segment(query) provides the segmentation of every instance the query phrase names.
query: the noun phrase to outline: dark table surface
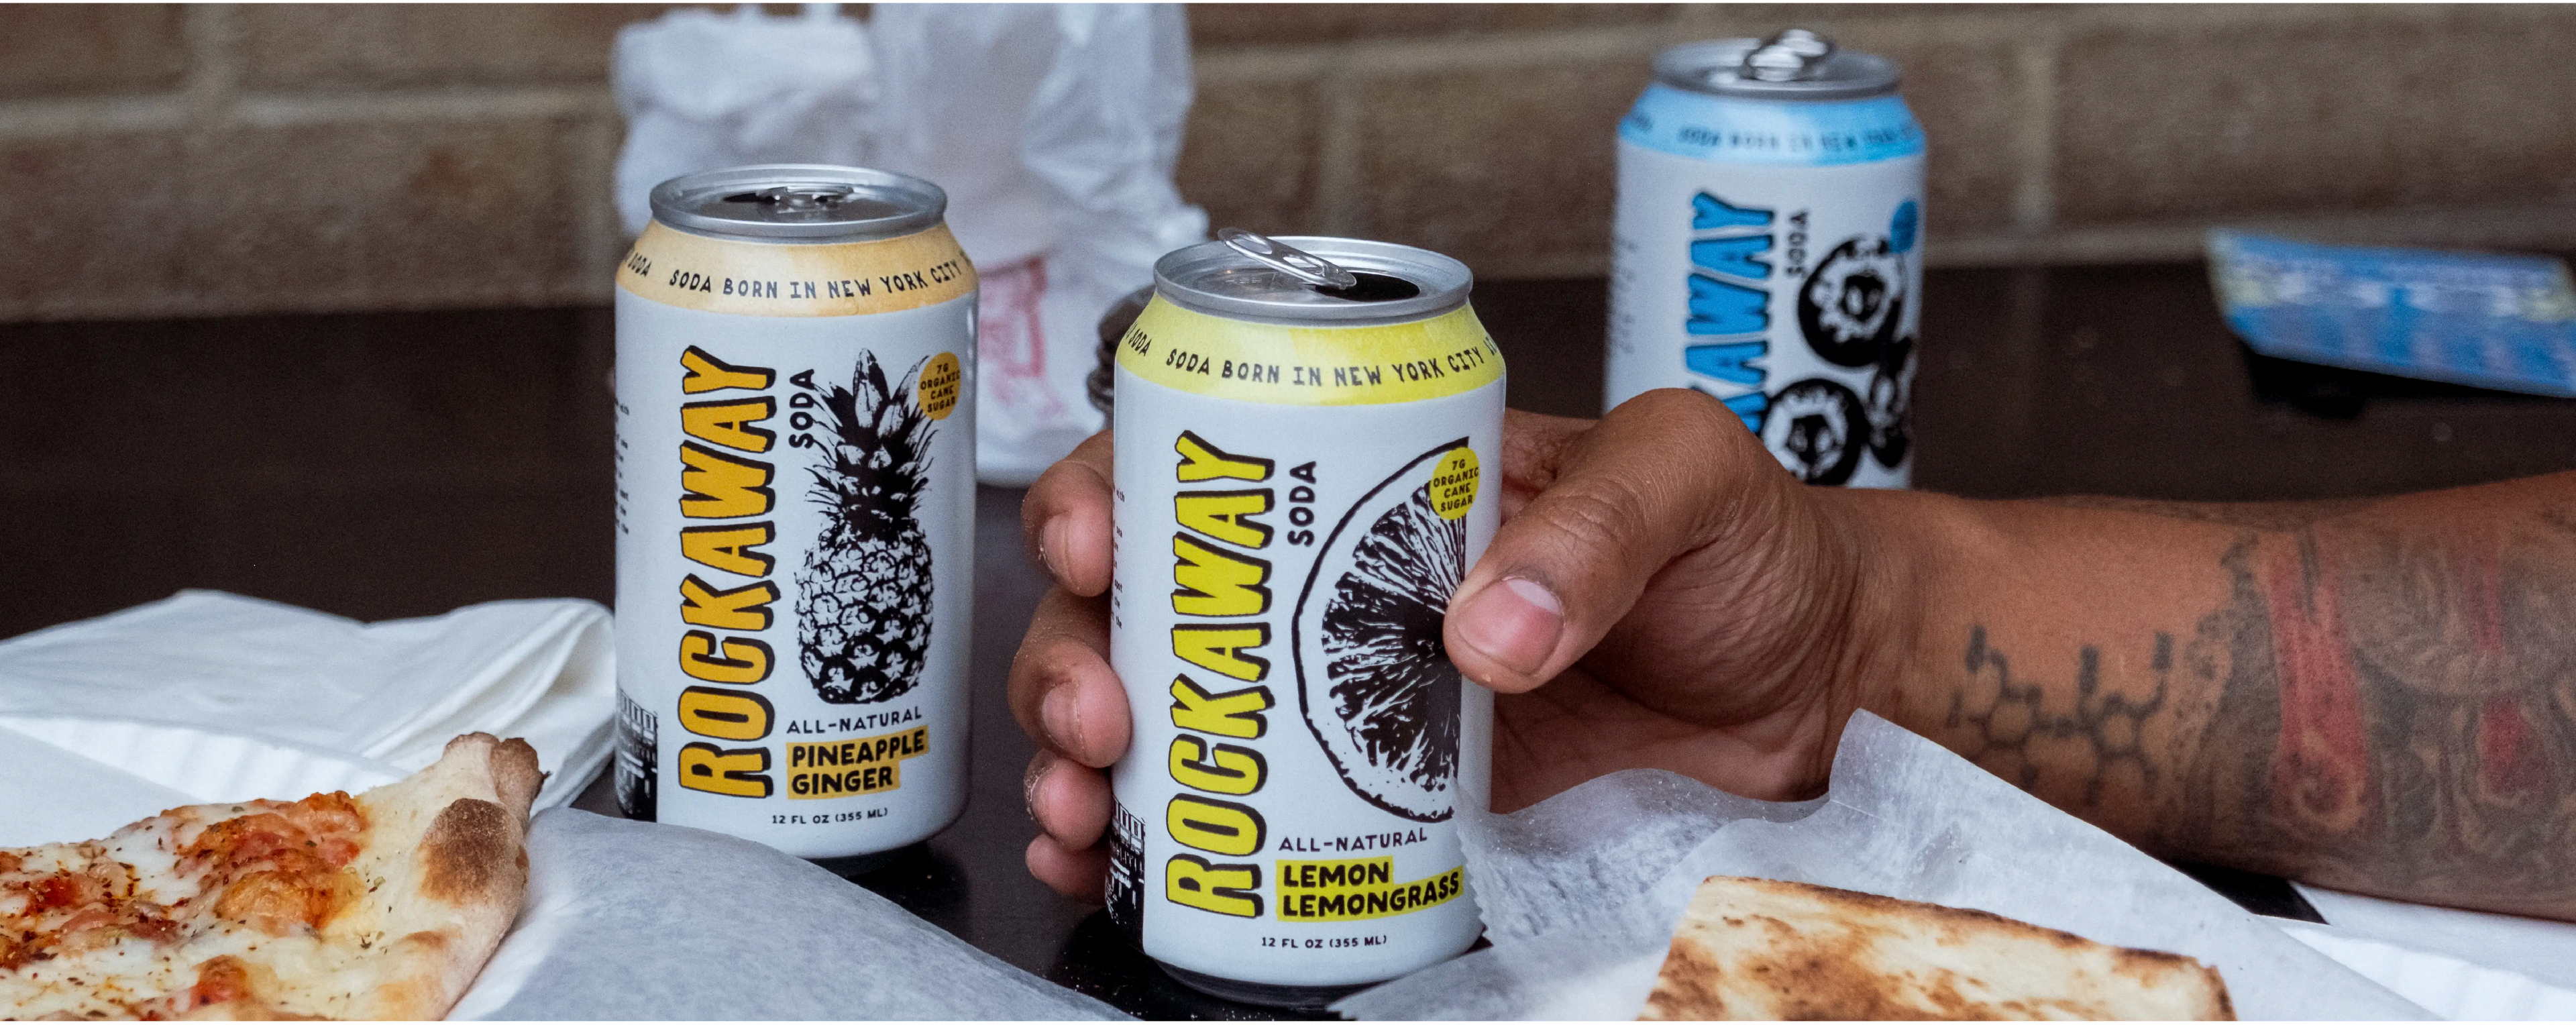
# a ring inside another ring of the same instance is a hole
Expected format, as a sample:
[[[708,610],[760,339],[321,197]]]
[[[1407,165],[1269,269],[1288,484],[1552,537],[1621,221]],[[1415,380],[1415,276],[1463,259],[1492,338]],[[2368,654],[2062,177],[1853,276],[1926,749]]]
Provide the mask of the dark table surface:
[[[575,308],[239,317],[141,322],[0,325],[0,576],[0,637],[157,599],[183,587],[219,588],[370,620],[432,614],[481,600],[538,596],[613,596],[610,364],[614,331],[606,309]],[[1916,413],[1917,486],[1978,497],[2089,493],[2165,499],[2260,500],[2346,497],[2482,482],[2576,467],[2576,404],[2253,361],[2225,331],[2197,264],[1936,271],[1929,273]],[[1034,833],[1017,791],[1029,749],[1003,707],[1003,673],[1044,581],[1016,537],[1017,491],[985,488],[979,495],[973,793],[964,819],[905,860],[859,881],[1003,959],[1149,1018],[1256,1015],[1164,981],[1089,908],[1053,895],[1024,872],[1021,853]],[[1605,290],[1600,280],[1483,282],[1474,300],[1510,362],[1510,402],[1521,409],[1582,417],[1599,412]],[[2258,911],[2295,915],[2297,901],[2277,879],[2192,869]],[[596,788],[582,806],[613,810]]]
[[[892,864],[851,878],[1007,962],[1147,1018],[1269,1018],[1278,1014],[1200,994],[1169,980],[1112,928],[1099,908],[1060,897],[1028,874],[1023,851],[1037,831],[1023,809],[1021,778],[1035,747],[1017,727],[1005,702],[1006,676],[1013,652],[1048,581],[1042,568],[1023,550],[1018,527],[1020,489],[978,488],[970,797],[961,821]],[[605,773],[574,804],[607,815],[619,815]]]
[[[1020,783],[1034,745],[1016,725],[1005,702],[1006,677],[1013,650],[1047,581],[1044,571],[1022,548],[1018,531],[1019,490],[984,487],[978,493],[971,793],[960,822],[885,867],[850,878],[1006,961],[1146,1019],[1332,1017],[1248,1006],[1199,993],[1170,980],[1108,924],[1104,912],[1053,893],[1025,871],[1022,854],[1036,829],[1024,811]],[[2276,878],[2210,867],[2183,867],[2256,912],[2319,920],[2293,890]],[[605,771],[575,802],[575,807],[613,816],[620,815]]]

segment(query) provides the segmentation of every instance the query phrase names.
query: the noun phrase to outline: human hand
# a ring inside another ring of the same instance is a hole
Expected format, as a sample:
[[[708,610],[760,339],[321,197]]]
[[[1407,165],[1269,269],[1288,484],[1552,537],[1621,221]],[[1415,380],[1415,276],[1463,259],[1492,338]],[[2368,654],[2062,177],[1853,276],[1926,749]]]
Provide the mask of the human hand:
[[[1493,768],[1494,810],[1520,808],[1604,773],[1635,767],[1667,768],[1746,796],[1785,800],[1821,793],[1843,721],[1870,697],[1863,687],[1896,645],[1866,527],[1879,500],[1866,493],[1806,487],[1785,472],[1728,408],[1696,392],[1669,390],[1640,395],[1596,422],[1510,412],[1503,445],[1502,528],[1453,596],[1443,638],[1462,673],[1497,692]],[[1111,434],[1091,437],[1033,484],[1023,505],[1023,530],[1056,583],[1040,604],[1009,676],[1013,714],[1040,746],[1026,777],[1027,805],[1042,830],[1026,852],[1031,872],[1064,894],[1098,900],[1108,860],[1102,838],[1112,807],[1106,768],[1124,755],[1131,733],[1125,694],[1107,661],[1112,493]]]

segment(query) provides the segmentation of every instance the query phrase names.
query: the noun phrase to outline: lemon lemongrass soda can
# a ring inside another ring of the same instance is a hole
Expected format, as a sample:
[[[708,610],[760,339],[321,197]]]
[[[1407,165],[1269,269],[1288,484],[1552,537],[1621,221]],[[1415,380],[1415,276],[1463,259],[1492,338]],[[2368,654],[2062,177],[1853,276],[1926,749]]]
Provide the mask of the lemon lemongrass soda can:
[[[1694,387],[1726,403],[1785,466],[1812,484],[1903,487],[1910,481],[1909,409],[1921,313],[1924,136],[1900,94],[1894,63],[1793,28],[1769,40],[1720,40],[1673,47],[1656,58],[1655,78],[1620,124],[1606,400],[1612,406],[1655,387]]]
[[[628,814],[724,832],[809,858],[837,858],[889,851],[926,838],[959,816],[966,797],[977,275],[942,220],[945,193],[922,179],[859,168],[775,164],[708,172],[666,181],[650,193],[654,219],[617,270],[617,628],[620,702],[619,798]]]
[[[1481,930],[1457,838],[1458,816],[1487,807],[1492,700],[1448,662],[1441,636],[1447,600],[1496,530],[1504,388],[1503,360],[1467,302],[1472,276],[1461,262],[1418,248],[1344,238],[1263,238],[1229,229],[1222,240],[1177,250],[1156,263],[1155,295],[1117,345],[1114,389],[1116,525],[1111,657],[1134,710],[1133,746],[1114,770],[1109,913],[1152,957],[1183,982],[1220,996],[1281,1005],[1311,1005],[1462,953]]]

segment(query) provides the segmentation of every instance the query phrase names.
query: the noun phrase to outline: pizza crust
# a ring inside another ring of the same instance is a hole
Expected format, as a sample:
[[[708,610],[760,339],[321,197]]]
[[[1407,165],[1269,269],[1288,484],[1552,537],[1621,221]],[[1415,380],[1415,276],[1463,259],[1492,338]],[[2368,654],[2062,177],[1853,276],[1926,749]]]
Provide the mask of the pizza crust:
[[[2224,981],[2215,970],[2181,955],[2116,947],[1984,912],[1783,881],[1716,876],[1705,879],[1682,918],[1641,1020],[1790,1019],[2233,1020]]]
[[[391,941],[382,958],[386,968],[365,991],[353,995],[346,1018],[436,1019],[462,996],[507,931],[522,904],[528,874],[524,845],[528,812],[542,780],[534,750],[522,740],[503,741],[478,732],[452,740],[438,763],[406,780],[367,792],[358,801],[370,813],[371,843],[354,865],[372,889],[366,914],[345,914],[325,930],[326,937],[373,946]]]
[[[362,1018],[436,1019],[468,989],[516,917],[525,896],[527,815],[543,778],[533,749],[523,742],[470,733],[451,742],[438,762],[403,780],[359,795],[321,794],[294,801],[249,801],[175,808],[126,827],[105,840],[0,851],[0,926],[15,917],[42,931],[0,938],[0,1017]]]

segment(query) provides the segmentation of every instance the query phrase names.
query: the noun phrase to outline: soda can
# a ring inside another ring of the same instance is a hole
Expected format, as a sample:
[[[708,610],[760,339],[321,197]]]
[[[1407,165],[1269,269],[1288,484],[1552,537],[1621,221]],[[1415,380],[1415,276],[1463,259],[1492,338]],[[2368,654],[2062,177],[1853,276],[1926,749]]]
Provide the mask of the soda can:
[[[1498,527],[1498,489],[1482,486],[1481,468],[1499,464],[1504,402],[1503,359],[1467,303],[1472,275],[1459,261],[1415,247],[1342,238],[1265,238],[1231,230],[1157,261],[1154,296],[1117,344],[1114,395],[1116,501],[1111,656],[1134,713],[1131,749],[1114,768],[1109,914],[1145,952],[1182,982],[1221,997],[1282,1006],[1311,1006],[1462,953],[1481,931],[1457,832],[1458,817],[1488,807],[1492,700],[1447,660],[1441,630],[1448,599]]]
[[[618,268],[616,302],[617,483],[618,797],[628,815],[729,833],[812,859],[888,852],[927,838],[959,817],[967,795],[977,274],[942,220],[946,195],[929,181],[849,167],[769,164],[673,178],[651,191],[654,219]]]
[[[1657,56],[1655,77],[1619,127],[1606,398],[1611,407],[1651,388],[1690,387],[1711,395],[1732,409],[1783,465],[1811,484],[1904,488],[1910,481],[1909,394],[1918,360],[1925,141],[1901,95],[1896,65],[1876,55],[1837,49],[1817,35],[1792,28],[1769,40],[1733,39],[1678,45]]]

